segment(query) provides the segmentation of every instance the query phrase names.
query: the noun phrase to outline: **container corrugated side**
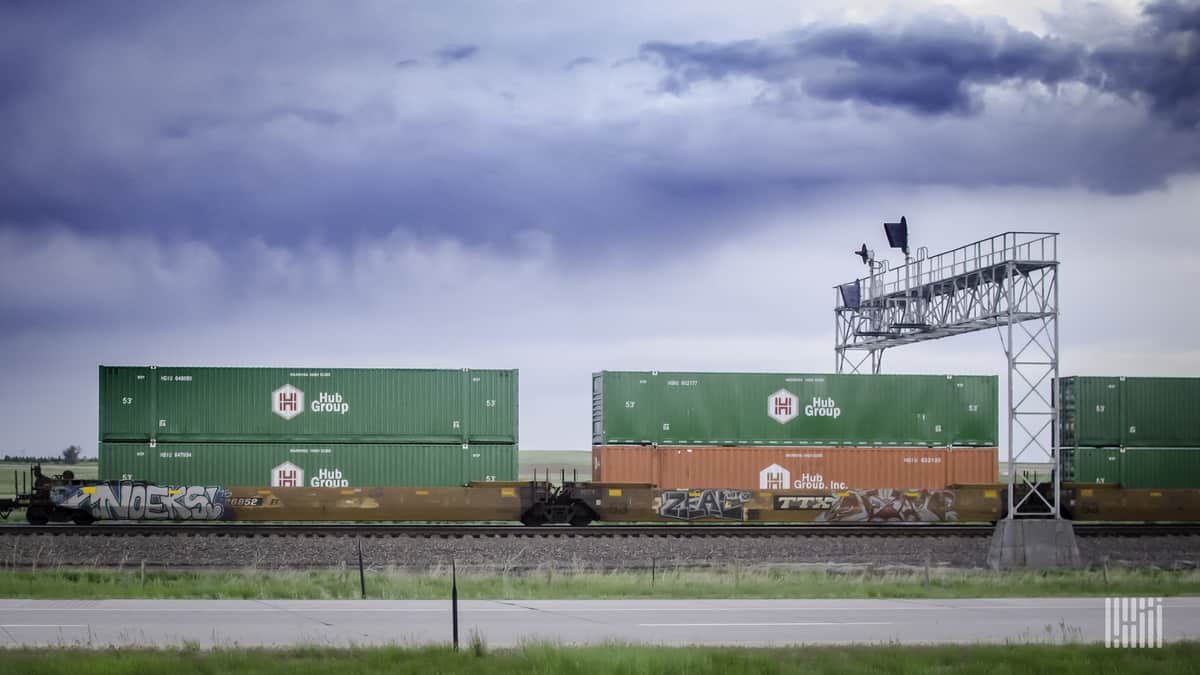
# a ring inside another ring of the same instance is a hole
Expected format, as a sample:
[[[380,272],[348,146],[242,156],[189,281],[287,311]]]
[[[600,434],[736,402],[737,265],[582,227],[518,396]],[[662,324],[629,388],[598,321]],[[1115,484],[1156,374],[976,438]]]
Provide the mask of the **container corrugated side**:
[[[1062,447],[1200,447],[1200,378],[1102,377],[1071,377],[1060,379],[1060,438]]]
[[[1122,381],[1123,431],[1122,445],[1128,447],[1200,447],[1200,378],[1159,378],[1129,377]]]
[[[328,369],[169,367],[100,367],[100,441],[217,442],[417,443],[513,443],[517,442],[518,374],[516,370]]]
[[[918,446],[974,445],[994,447],[998,442],[998,380],[995,376],[859,375],[602,371],[593,375],[593,445],[636,444]]]
[[[796,489],[830,490],[849,489],[937,489],[956,484],[993,484],[999,481],[997,448],[911,448],[780,446],[726,447],[700,446],[595,446],[593,450],[594,468],[605,482],[653,483],[669,489],[718,488],[777,490]]]
[[[1064,472],[1064,479],[1078,483],[1120,483],[1122,478],[1122,470],[1123,456],[1120,448],[1101,448],[1081,447],[1064,451],[1064,457],[1068,460]]]
[[[144,480],[161,484],[182,485],[267,486],[292,483],[310,487],[425,486],[462,485],[472,481],[509,481],[517,479],[518,452],[515,445],[483,444],[470,446],[351,444],[309,445],[277,444],[161,444],[151,447],[146,443],[101,443],[99,452],[100,478],[104,480]]]
[[[1200,448],[1156,448],[1126,447],[1122,453],[1122,473],[1120,481],[1123,487],[1137,489],[1151,489],[1200,488]]]
[[[1124,448],[1076,448],[1071,451],[1071,472],[1072,480],[1079,483],[1115,483],[1130,489],[1165,489],[1200,488],[1200,448],[1150,448],[1128,447]]]
[[[657,485],[660,479],[656,458],[657,454],[649,446],[592,446],[592,481],[597,482],[628,483],[649,483]]]

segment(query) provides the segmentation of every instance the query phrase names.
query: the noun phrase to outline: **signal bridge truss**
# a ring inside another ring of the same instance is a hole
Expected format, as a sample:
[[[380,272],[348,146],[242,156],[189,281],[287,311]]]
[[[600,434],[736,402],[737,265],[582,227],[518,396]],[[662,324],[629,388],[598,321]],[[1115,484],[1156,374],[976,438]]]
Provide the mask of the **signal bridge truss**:
[[[1056,401],[1053,392],[1059,369],[1057,233],[1031,232],[1008,232],[930,257],[922,248],[902,266],[889,270],[886,261],[871,261],[871,274],[835,288],[835,349],[837,373],[880,373],[885,349],[996,328],[1008,363],[1008,473],[1013,486],[1029,486],[1021,496],[1009,491],[1008,517],[1035,515],[1059,517],[1060,492]],[[1016,475],[1017,462],[1049,462],[1054,467],[1050,476]],[[1038,483],[1044,477],[1051,483]]]

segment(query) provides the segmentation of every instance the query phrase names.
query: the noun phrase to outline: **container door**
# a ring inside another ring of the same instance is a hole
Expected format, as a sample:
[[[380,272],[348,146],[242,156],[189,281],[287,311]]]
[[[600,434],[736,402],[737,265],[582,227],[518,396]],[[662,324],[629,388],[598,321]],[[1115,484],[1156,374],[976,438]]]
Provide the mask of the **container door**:
[[[465,403],[464,424],[468,440],[473,443],[514,443],[517,439],[518,383],[516,370],[465,371],[467,394]]]
[[[474,444],[462,450],[463,483],[475,481],[483,482],[510,481],[517,481],[518,465],[516,445],[486,445]]]
[[[1075,444],[1083,446],[1118,446],[1122,444],[1122,385],[1120,378],[1084,377],[1074,378],[1074,416],[1075,420],[1074,435]]]
[[[605,444],[643,444],[660,442],[662,423],[657,412],[657,399],[656,390],[661,386],[659,374],[646,372],[602,372],[603,381],[601,394],[603,398],[601,436]]]
[[[145,367],[110,367],[100,366],[99,407],[100,441],[149,441],[153,436],[154,428],[155,392],[153,376],[155,370]]]

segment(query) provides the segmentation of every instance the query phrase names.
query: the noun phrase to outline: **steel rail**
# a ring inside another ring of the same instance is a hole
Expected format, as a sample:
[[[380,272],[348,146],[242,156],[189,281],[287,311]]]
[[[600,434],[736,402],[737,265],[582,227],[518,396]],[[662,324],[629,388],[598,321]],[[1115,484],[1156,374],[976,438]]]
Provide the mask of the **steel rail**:
[[[0,535],[42,534],[68,536],[152,536],[156,535],[222,537],[337,537],[348,536],[371,537],[482,538],[508,537],[527,538],[665,537],[670,538],[725,537],[840,536],[989,536],[993,528],[988,525],[867,524],[857,525],[835,524],[787,525],[694,525],[684,524],[561,526],[528,527],[520,525],[459,525],[324,523],[320,524],[204,523],[141,523],[97,524],[83,526],[68,524],[32,525],[25,524],[0,526]]]
[[[694,538],[715,537],[762,538],[785,537],[983,537],[993,534],[993,526],[985,524],[916,524],[912,523],[870,524],[666,524],[594,525],[586,527],[551,526],[529,527],[518,525],[467,525],[327,523],[311,524],[253,523],[99,523],[91,525],[57,524],[46,525],[0,524],[0,535],[105,536],[127,537],[142,536],[231,537],[235,538],[276,537],[308,538],[335,537],[495,538],[499,537],[530,538]],[[1074,523],[1076,535],[1084,537],[1200,536],[1200,524]]]

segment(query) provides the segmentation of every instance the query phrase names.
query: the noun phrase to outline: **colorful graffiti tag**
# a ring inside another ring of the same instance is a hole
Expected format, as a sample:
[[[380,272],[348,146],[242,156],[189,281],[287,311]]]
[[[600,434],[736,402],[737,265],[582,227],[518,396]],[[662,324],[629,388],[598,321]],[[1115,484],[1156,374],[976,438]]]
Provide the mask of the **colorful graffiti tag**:
[[[855,490],[837,493],[831,503],[825,500],[808,502],[814,505],[806,507],[823,510],[817,517],[817,522],[949,522],[958,520],[958,514],[955,508],[955,493],[949,490],[906,490],[880,489],[876,490]],[[775,508],[779,508],[778,497]]]
[[[226,489],[214,486],[161,486],[122,482],[111,482],[61,488],[62,492],[52,497],[60,507],[86,511],[98,520],[218,520],[230,518],[232,514],[226,501]]]
[[[704,489],[702,490],[678,490],[664,491],[658,501],[658,513],[663,517],[682,520],[693,520],[709,518],[742,520],[745,504],[749,502],[752,496],[751,492],[742,490],[720,489]]]

